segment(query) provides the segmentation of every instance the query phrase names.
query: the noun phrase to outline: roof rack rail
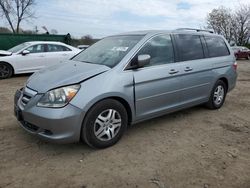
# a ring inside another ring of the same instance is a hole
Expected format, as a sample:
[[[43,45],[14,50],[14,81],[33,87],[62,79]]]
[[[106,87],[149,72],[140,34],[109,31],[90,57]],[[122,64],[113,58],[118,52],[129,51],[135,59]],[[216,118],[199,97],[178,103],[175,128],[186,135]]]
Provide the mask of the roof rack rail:
[[[200,32],[204,32],[215,33],[213,31],[209,30],[201,29],[187,28],[179,28],[175,30],[188,30]]]

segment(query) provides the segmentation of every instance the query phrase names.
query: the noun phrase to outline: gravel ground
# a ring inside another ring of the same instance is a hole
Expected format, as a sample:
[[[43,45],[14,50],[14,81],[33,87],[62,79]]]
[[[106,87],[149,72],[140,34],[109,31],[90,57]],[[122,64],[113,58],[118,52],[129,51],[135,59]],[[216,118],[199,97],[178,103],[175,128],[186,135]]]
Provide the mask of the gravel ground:
[[[138,124],[130,128],[119,143],[112,147],[102,150],[93,150],[82,143],[62,145],[47,143],[29,134],[22,130],[13,115],[13,97],[15,90],[21,87],[27,79],[29,75],[23,75],[5,80],[0,80],[0,106],[0,188],[7,187],[79,187],[83,188],[100,187],[171,188],[198,188],[223,187],[250,188],[250,61],[240,60],[238,64],[239,77],[236,88],[228,94],[225,104],[220,110],[212,111],[200,106],[167,115]]]

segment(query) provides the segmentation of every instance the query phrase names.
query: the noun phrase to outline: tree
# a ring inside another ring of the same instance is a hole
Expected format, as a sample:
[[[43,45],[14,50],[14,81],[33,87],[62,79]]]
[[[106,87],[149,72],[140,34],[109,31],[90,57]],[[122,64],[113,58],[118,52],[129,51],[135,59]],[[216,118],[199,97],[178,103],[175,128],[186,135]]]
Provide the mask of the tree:
[[[94,43],[94,40],[92,36],[90,35],[86,35],[82,37],[81,40],[83,44],[90,45]]]
[[[11,33],[11,32],[8,28],[2,27],[0,27],[0,33]]]
[[[207,19],[207,28],[215,30],[214,31],[214,32],[222,35],[227,39],[229,43],[233,42],[240,46],[242,45],[246,45],[249,41],[250,37],[250,5],[242,5],[234,12],[229,9],[227,9],[224,7],[219,7],[218,9],[214,9],[208,14]]]
[[[239,45],[246,45],[248,42],[250,38],[250,5],[244,5],[240,6],[239,10],[236,11],[235,16],[234,31],[234,37],[236,41],[235,42]]]
[[[19,33],[20,29],[20,25],[23,20],[27,20],[33,17],[34,17],[34,12],[32,9],[35,3],[35,0],[0,0],[0,15],[5,18],[9,25],[13,33]]]
[[[26,34],[36,34],[35,31],[31,30],[22,30],[21,27],[19,33]]]
[[[58,34],[58,31],[55,29],[51,29],[50,33],[54,35]]]
[[[212,12],[208,14],[207,19],[207,28],[215,30],[214,31],[214,32],[222,35],[229,41],[227,42],[231,42],[233,38],[233,26],[232,28],[233,22],[233,18],[231,12],[231,10],[224,7],[220,7],[217,9],[213,9]]]

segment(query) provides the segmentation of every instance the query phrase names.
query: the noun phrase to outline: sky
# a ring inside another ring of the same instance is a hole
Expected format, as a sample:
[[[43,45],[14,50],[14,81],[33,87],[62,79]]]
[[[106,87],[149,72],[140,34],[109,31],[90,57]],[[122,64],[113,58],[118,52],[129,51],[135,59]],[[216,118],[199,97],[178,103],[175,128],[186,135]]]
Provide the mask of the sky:
[[[249,4],[250,0],[42,0],[36,1],[35,12],[36,18],[27,22],[23,22],[21,26],[23,28],[33,30],[37,26],[39,31],[43,33],[42,26],[46,26],[49,30],[56,29],[60,35],[69,33],[74,37],[80,37],[89,34],[96,38],[100,38],[106,36],[129,31],[157,29],[167,29],[165,30],[180,28],[200,28],[206,25],[205,19],[207,15],[213,8],[217,8],[220,6],[224,6],[233,10],[239,6],[239,4]],[[7,23],[1,19],[0,22],[0,26],[7,26]]]

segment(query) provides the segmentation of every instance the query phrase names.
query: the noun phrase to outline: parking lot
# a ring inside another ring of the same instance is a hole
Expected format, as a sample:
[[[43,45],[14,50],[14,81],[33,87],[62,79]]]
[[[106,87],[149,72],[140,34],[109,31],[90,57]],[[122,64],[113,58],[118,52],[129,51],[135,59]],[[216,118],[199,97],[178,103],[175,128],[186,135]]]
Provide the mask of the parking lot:
[[[7,187],[108,187],[176,188],[183,187],[198,188],[223,187],[250,188],[250,61],[238,60],[238,80],[236,88],[228,94],[225,104],[220,110],[212,111],[200,106],[167,115],[130,127],[119,143],[112,147],[102,150],[94,150],[82,143],[59,145],[45,142],[27,133],[20,127],[13,114],[13,97],[16,89],[22,87],[29,75],[16,76],[10,79],[0,80],[0,106],[0,184],[0,188]]]

